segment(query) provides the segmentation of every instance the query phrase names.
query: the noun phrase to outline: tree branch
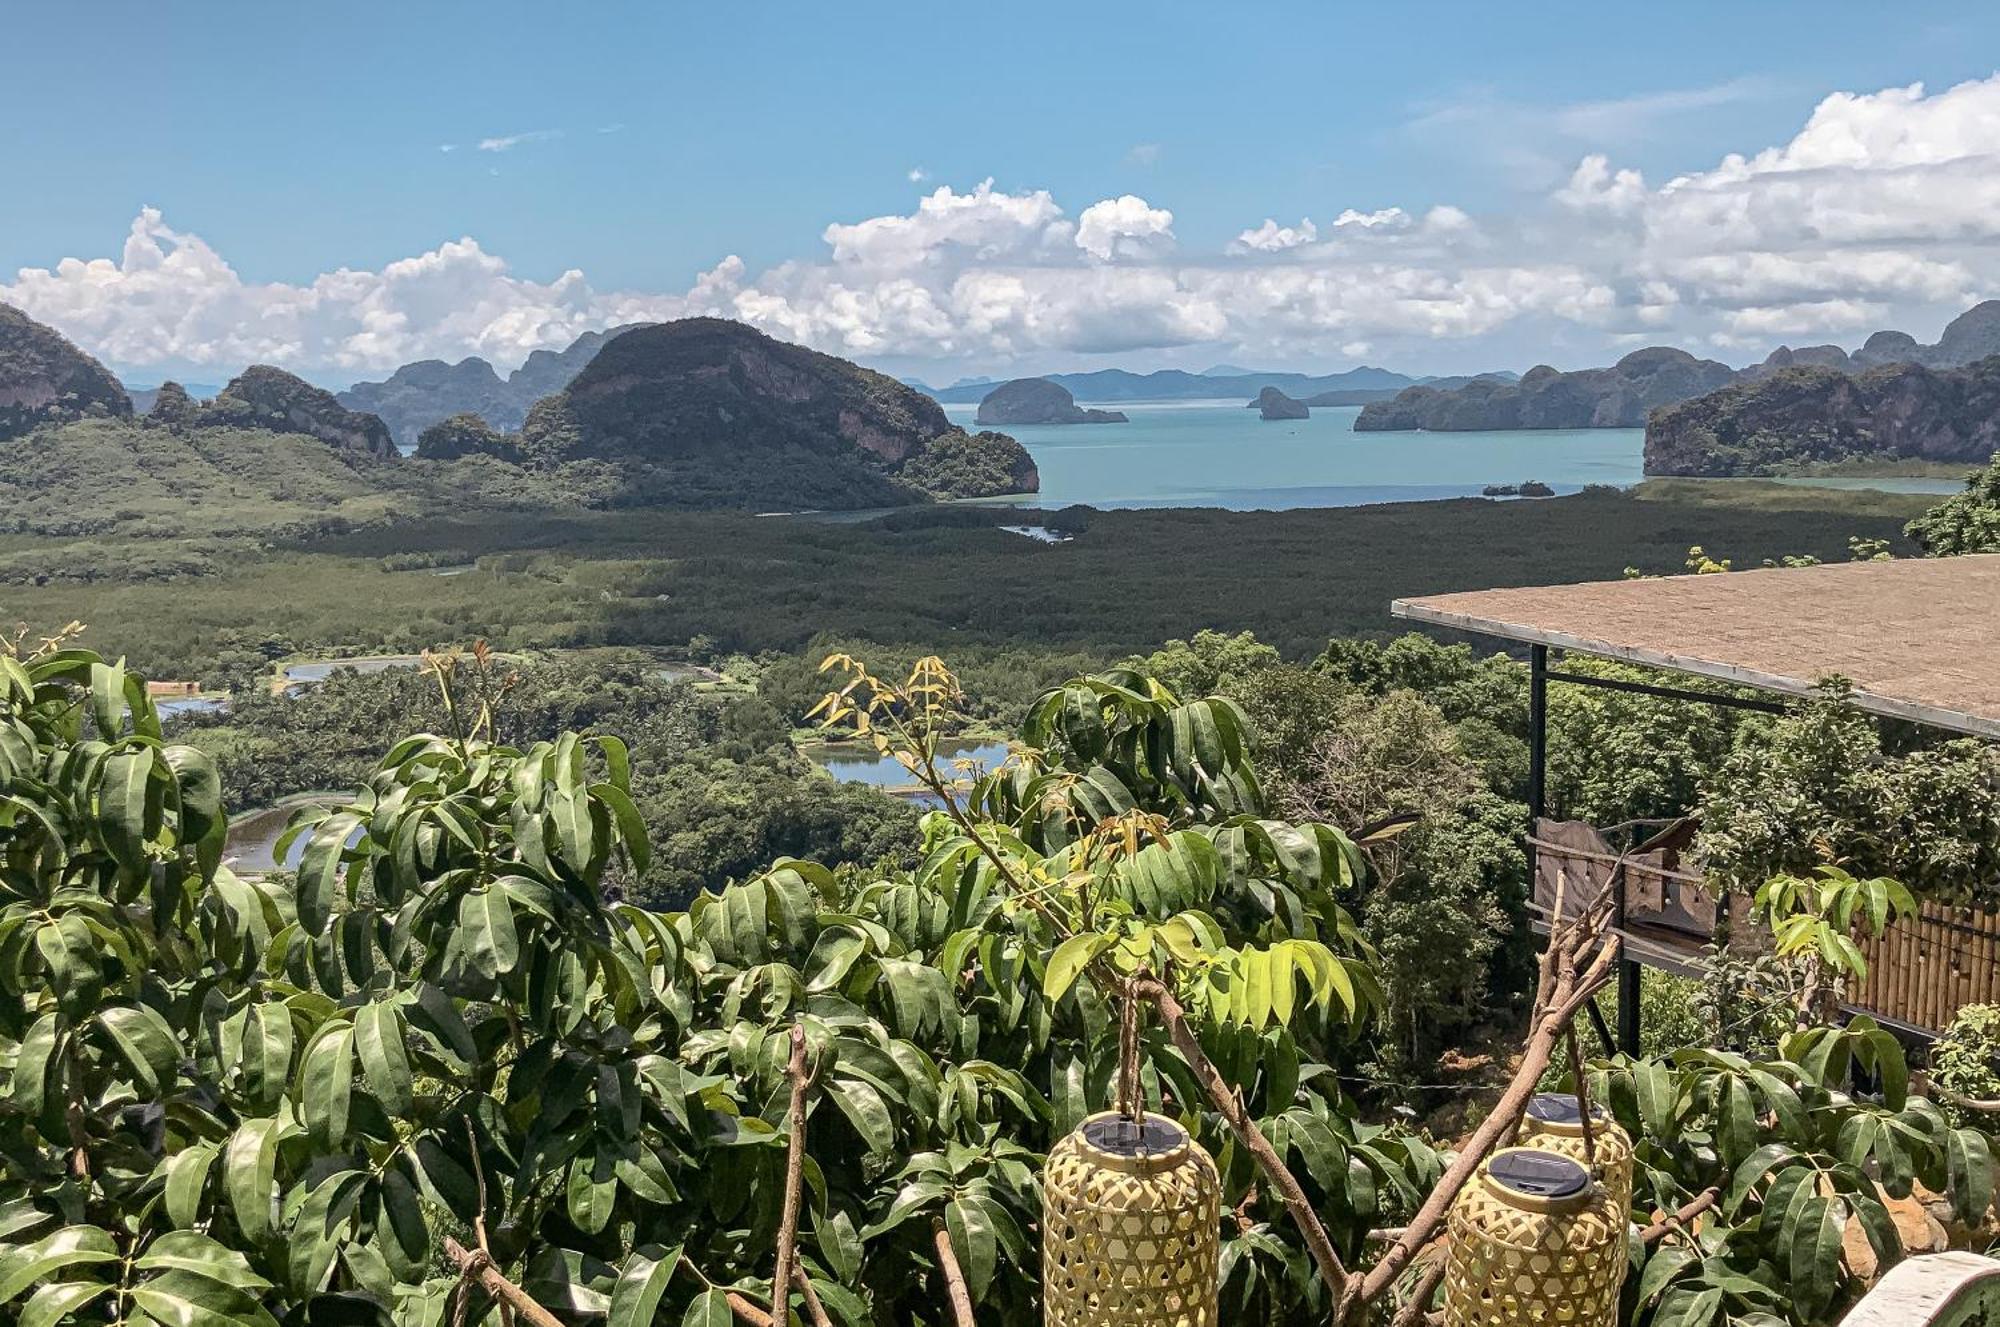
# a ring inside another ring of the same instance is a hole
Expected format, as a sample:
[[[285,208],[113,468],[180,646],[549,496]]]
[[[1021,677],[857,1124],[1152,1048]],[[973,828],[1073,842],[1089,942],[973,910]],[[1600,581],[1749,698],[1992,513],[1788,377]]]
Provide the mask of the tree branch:
[[[932,1216],[933,1240],[940,1271],[946,1283],[950,1305],[957,1327],[976,1327],[969,1291],[952,1246],[948,1230],[942,1218]]]
[[[1153,1003],[1176,1046],[1236,1138],[1251,1153],[1297,1223],[1329,1292],[1338,1303],[1351,1279],[1300,1184],[1258,1128],[1240,1097],[1229,1086],[1202,1048],[1176,997],[1156,979],[1144,978],[1133,982],[1132,994]]]
[[[1394,1284],[1406,1266],[1440,1231],[1461,1189],[1469,1182],[1497,1144],[1516,1129],[1541,1077],[1573,1019],[1594,992],[1609,980],[1618,951],[1618,937],[1607,934],[1615,873],[1590,905],[1573,920],[1563,920],[1561,906],[1563,888],[1560,880],[1548,947],[1542,956],[1534,1012],[1520,1062],[1495,1107],[1467,1141],[1399,1238],[1376,1264],[1348,1289],[1333,1318],[1336,1324],[1347,1321],[1354,1310],[1377,1299]]]
[[[805,1145],[805,1118],[806,1096],[811,1076],[806,1065],[806,1038],[802,1025],[794,1021],[791,1028],[787,1076],[790,1082],[788,1151],[782,1213],[777,1239],[776,1264],[772,1285],[772,1318],[781,1322],[789,1319],[788,1307],[791,1287],[797,1270],[796,1247]]]
[[[795,1265],[793,1271],[794,1283],[802,1294],[810,1317],[815,1327],[832,1327],[832,1323],[811,1282],[803,1267]]]
[[[1641,1230],[1641,1240],[1647,1244],[1655,1243],[1677,1228],[1684,1228],[1686,1223],[1716,1206],[1721,1196],[1718,1188],[1712,1187],[1705,1190],[1679,1209]]]
[[[1430,1303],[1446,1273],[1448,1262],[1443,1250],[1439,1250],[1433,1260],[1424,1270],[1413,1289],[1410,1297],[1392,1320],[1392,1327],[1414,1327],[1423,1320],[1429,1310]]]
[[[462,1276],[474,1279],[493,1300],[516,1311],[533,1327],[565,1327],[559,1320],[501,1274],[484,1252],[467,1250],[448,1234],[443,1240],[445,1252],[459,1268]],[[768,1320],[761,1327],[769,1327]]]

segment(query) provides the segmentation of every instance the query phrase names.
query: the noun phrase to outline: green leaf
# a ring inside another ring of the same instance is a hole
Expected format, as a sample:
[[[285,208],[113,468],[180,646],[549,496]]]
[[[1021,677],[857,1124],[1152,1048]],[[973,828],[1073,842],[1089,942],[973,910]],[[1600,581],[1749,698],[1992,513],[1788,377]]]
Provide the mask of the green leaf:
[[[354,1028],[349,1023],[331,1023],[324,1025],[308,1045],[303,1058],[299,1087],[301,1117],[316,1144],[324,1148],[338,1147],[346,1137],[353,1078],[353,1056]]]
[[[680,1247],[664,1250],[648,1245],[632,1253],[628,1258],[612,1291],[607,1327],[653,1327],[659,1304],[680,1260]]]
[[[1650,1302],[1663,1291],[1672,1280],[1699,1260],[1693,1251],[1676,1245],[1658,1249],[1646,1262],[1637,1283],[1636,1300],[1642,1305]]]
[[[576,1157],[570,1164],[567,1187],[567,1208],[570,1221],[587,1234],[598,1234],[609,1224],[614,1208],[617,1191],[614,1165],[593,1155]]]
[[[881,1096],[872,1086],[855,1079],[835,1077],[826,1084],[827,1095],[841,1112],[852,1124],[874,1154],[886,1157],[893,1153],[895,1141],[894,1125],[889,1111]]]
[[[405,1267],[413,1271],[421,1270],[428,1259],[430,1251],[430,1231],[414,1186],[405,1169],[409,1160],[400,1157],[384,1173],[380,1187],[384,1222],[393,1250]]]
[[[1112,937],[1097,933],[1083,933],[1069,938],[1060,944],[1050,958],[1043,980],[1044,997],[1051,1003],[1059,1002],[1092,960],[1113,942]]]
[[[1698,1290],[1678,1288],[1669,1292],[1662,1300],[1659,1308],[1651,1320],[1651,1327],[1706,1327],[1715,1317],[1721,1306],[1723,1291],[1713,1286]]]
[[[1793,1295],[1808,1319],[1816,1316],[1817,1308],[1828,1302],[1838,1285],[1843,1209],[1830,1199],[1814,1195],[1803,1202],[1786,1251]]]
[[[245,1092],[254,1107],[266,1111],[281,1099],[289,1086],[291,1062],[294,1045],[294,1029],[290,1010],[284,1004],[268,1001],[250,1006],[246,1021],[242,1051],[242,1068]]]
[[[355,1015],[355,1046],[369,1091],[390,1116],[398,1116],[408,1111],[412,1103],[412,1072],[405,1045],[403,1020],[398,1007],[380,1002],[374,1002],[357,1008]]]
[[[344,812],[330,817],[318,825],[302,857],[296,880],[296,898],[299,920],[311,935],[325,935],[330,920],[346,840],[360,822],[353,813]]]
[[[7,1260],[4,1271],[0,1271],[0,1304],[7,1303],[29,1288],[70,1267],[117,1262],[118,1258],[111,1236],[99,1227],[79,1225],[64,1227],[19,1250]]]
[[[171,1028],[155,1010],[145,1005],[108,1006],[97,1013],[97,1021],[109,1036],[134,1074],[134,1081],[142,1096],[155,1097],[176,1078],[181,1058],[180,1048]]]
[[[210,1143],[200,1143],[186,1148],[169,1159],[166,1165],[164,1200],[169,1221],[177,1228],[186,1228],[193,1225],[198,1216],[200,1201],[208,1174],[219,1153],[217,1146]]]
[[[1755,1185],[1774,1168],[1796,1158],[1796,1154],[1788,1144],[1773,1142],[1757,1148],[1738,1165],[1724,1198],[1725,1209],[1733,1212]]]
[[[642,876],[648,868],[650,860],[650,844],[644,820],[629,794],[620,787],[609,784],[600,784],[592,786],[591,793],[610,810],[619,837],[631,858],[634,871]]]
[[[511,905],[503,891],[489,887],[480,887],[466,893],[459,902],[459,922],[474,968],[490,980],[514,970],[520,958],[519,941]]]
[[[132,1300],[161,1327],[275,1327],[275,1320],[252,1297],[236,1289],[203,1276],[177,1270],[141,1283],[132,1290]]]
[[[16,1327],[53,1327],[67,1316],[78,1311],[97,1297],[113,1289],[109,1283],[89,1281],[66,1281],[46,1283],[30,1298],[22,1311]]]
[[[98,791],[98,823],[107,848],[120,865],[130,872],[144,871],[147,864],[147,818],[150,778],[154,763],[154,753],[149,749],[117,751],[105,759]]]
[[[92,719],[99,739],[107,743],[116,743],[124,732],[125,702],[125,670],[122,660],[114,665],[95,660],[89,666]]]
[[[1945,1138],[1946,1176],[1954,1213],[1967,1225],[1977,1225],[1992,1202],[1995,1189],[1995,1164],[1987,1138],[1975,1129],[1959,1128],[1950,1131]]]
[[[224,1188],[239,1227],[250,1241],[257,1244],[269,1235],[274,1198],[276,1152],[280,1122],[275,1119],[255,1119],[243,1123],[231,1137],[225,1152]]]
[[[710,1288],[703,1291],[691,1302],[682,1319],[682,1327],[731,1327],[733,1316],[724,1291],[718,1288]]]
[[[11,1100],[24,1116],[33,1118],[41,1114],[46,1100],[61,1022],[59,1014],[52,1012],[44,1015],[33,1024],[20,1044],[9,1087]]]
[[[135,1262],[136,1267],[147,1270],[184,1270],[252,1294],[271,1288],[271,1283],[253,1270],[244,1255],[217,1242],[206,1235],[190,1230],[179,1230],[161,1236],[152,1242]]]
[[[589,799],[582,788],[575,791],[558,791],[550,800],[550,813],[554,821],[564,860],[581,876],[588,871],[595,844]]]
[[[945,1207],[945,1223],[954,1254],[966,1279],[969,1292],[975,1304],[983,1302],[997,1266],[998,1244],[994,1228],[985,1211],[980,1205],[961,1199],[953,1199]]]

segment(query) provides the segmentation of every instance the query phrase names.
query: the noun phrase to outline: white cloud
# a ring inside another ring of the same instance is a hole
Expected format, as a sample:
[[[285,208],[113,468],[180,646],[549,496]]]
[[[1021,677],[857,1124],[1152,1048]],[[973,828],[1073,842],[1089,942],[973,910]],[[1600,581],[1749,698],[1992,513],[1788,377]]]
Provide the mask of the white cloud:
[[[297,283],[246,281],[209,245],[146,208],[119,254],[21,270],[0,297],[53,324],[118,367],[231,370],[261,360],[331,377],[373,375],[415,358],[482,355],[504,367],[595,327],[704,313],[734,317],[831,352],[878,362],[968,361],[984,372],[1023,362],[1042,372],[1086,355],[1260,357],[1299,363],[1370,358],[1411,369],[1521,366],[1545,359],[1606,362],[1634,344],[1671,343],[1746,359],[1782,340],[1854,342],[1875,327],[1900,327],[1926,338],[1975,299],[2000,293],[2000,75],[1931,94],[1918,87],[1826,97],[1787,141],[1655,184],[1599,152],[1571,159],[1538,205],[1475,217],[1448,203],[1340,209],[1332,222],[1262,220],[1216,250],[1179,249],[1171,210],[1130,193],[1066,209],[1048,190],[933,187],[904,212],[827,225],[823,251],[756,272],[727,256],[677,290],[599,290],[576,270],[544,283],[522,277],[468,236],[374,270],[340,269]]]
[[[1163,146],[1155,142],[1144,142],[1133,145],[1127,152],[1125,159],[1128,164],[1143,167],[1150,167],[1158,164],[1163,154]]]
[[[1589,154],[1579,163],[1567,183],[1553,195],[1558,203],[1580,212],[1603,212],[1618,215],[1636,212],[1645,203],[1648,191],[1641,173],[1630,169],[1611,170],[1607,157],[1601,154]]]
[[[1062,210],[1046,190],[1015,195],[996,191],[990,178],[963,195],[943,184],[922,199],[915,214],[875,217],[855,224],[830,224],[823,233],[836,262],[891,269],[938,264],[948,255],[984,261],[1020,256],[1069,238],[1067,224],[1061,221]]]
[[[1319,238],[1317,228],[1309,218],[1302,218],[1296,227],[1279,225],[1274,219],[1266,218],[1260,226],[1240,232],[1230,247],[1233,252],[1280,252],[1311,244]]]
[[[1171,247],[1173,215],[1171,211],[1153,207],[1140,197],[1129,194],[1091,204],[1079,217],[1075,234],[1075,245],[1098,260],[1118,258],[1141,258],[1162,252]]]
[[[928,173],[921,167],[912,167],[906,174],[907,180],[912,183],[921,183],[928,179]]]
[[[510,135],[482,138],[476,145],[479,151],[494,152],[506,152],[519,145],[553,140],[562,137],[562,131],[557,129],[539,129]]]

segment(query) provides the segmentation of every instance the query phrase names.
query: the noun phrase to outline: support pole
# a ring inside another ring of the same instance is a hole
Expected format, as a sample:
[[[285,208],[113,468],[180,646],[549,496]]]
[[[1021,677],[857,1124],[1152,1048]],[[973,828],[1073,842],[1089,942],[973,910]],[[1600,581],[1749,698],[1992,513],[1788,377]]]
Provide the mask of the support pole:
[[[1636,1058],[1640,1049],[1641,1015],[1640,1010],[1641,964],[1626,957],[1620,960],[1618,974],[1618,1040],[1620,1052]]]
[[[1530,899],[1534,896],[1537,867],[1537,850],[1533,841],[1538,835],[1538,821],[1546,814],[1546,793],[1545,784],[1548,657],[1546,646],[1537,644],[1530,648],[1529,738],[1529,837],[1526,846]],[[1562,919],[1550,918],[1552,926]]]

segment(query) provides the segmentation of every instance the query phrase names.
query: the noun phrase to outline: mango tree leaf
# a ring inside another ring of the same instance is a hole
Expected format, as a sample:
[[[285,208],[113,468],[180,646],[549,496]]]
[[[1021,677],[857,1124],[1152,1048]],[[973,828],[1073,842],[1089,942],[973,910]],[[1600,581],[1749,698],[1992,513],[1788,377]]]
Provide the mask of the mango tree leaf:
[[[629,1256],[612,1292],[607,1327],[652,1327],[662,1298],[680,1260],[680,1247],[664,1250],[648,1244]]]

